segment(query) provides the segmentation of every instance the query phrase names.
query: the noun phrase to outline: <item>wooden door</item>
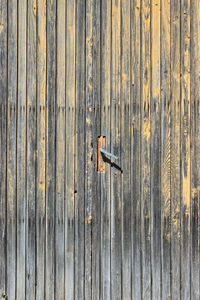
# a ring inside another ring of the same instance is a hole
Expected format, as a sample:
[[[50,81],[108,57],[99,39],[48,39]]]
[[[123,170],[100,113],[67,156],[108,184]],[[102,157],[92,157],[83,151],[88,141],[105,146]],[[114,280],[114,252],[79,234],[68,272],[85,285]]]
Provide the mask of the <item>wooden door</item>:
[[[199,82],[200,62],[200,5],[198,0],[18,0],[0,0],[0,299],[19,300],[121,299],[126,300],[153,299],[184,299],[199,300],[200,296],[200,140],[200,86]],[[101,136],[105,142],[102,147],[119,159],[111,159],[107,154],[102,157],[98,149],[98,141]],[[98,159],[103,159],[104,171],[98,170]]]

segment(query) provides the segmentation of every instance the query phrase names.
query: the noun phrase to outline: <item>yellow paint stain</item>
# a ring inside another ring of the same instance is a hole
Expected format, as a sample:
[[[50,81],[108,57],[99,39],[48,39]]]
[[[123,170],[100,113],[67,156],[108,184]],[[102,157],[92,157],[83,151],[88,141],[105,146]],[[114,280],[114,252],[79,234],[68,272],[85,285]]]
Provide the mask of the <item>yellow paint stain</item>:
[[[127,77],[126,74],[123,73],[122,76],[122,81],[127,81]]]
[[[92,216],[89,216],[87,220],[87,223],[90,224],[91,224],[92,220]]]
[[[143,135],[147,138],[149,139],[150,138],[151,130],[150,121],[148,119],[144,119],[143,124]]]
[[[0,35],[3,30],[4,28],[4,24],[1,20],[0,23]]]

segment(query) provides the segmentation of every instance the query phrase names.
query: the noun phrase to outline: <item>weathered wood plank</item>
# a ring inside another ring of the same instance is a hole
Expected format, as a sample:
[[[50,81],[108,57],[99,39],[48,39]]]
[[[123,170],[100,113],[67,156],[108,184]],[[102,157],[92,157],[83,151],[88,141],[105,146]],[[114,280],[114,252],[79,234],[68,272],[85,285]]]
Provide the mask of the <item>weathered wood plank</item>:
[[[17,188],[17,212],[16,210],[17,218],[17,251],[16,264],[17,268],[16,273],[16,299],[25,299],[25,275],[25,245],[26,215],[26,27],[27,15],[26,17],[27,10],[26,5],[26,1],[19,1],[18,6],[18,80],[17,95],[18,99],[17,120]]]
[[[75,273],[74,294],[76,300],[84,299],[85,291],[84,279],[85,265],[85,196],[85,180],[84,176],[85,172],[85,52],[85,37],[86,23],[85,25],[86,10],[85,1],[77,0],[76,29],[76,128],[75,151],[76,155],[75,164],[75,188],[74,192],[76,197],[75,200],[75,266]]]
[[[173,1],[171,3],[171,112],[172,110],[171,117],[171,275],[172,273],[171,281],[172,285],[171,286],[172,299],[180,299],[180,70],[180,2]]]
[[[57,1],[57,43],[56,47],[57,63],[56,92],[57,97],[56,100],[56,178],[55,211],[55,275],[56,273],[55,282],[55,299],[65,300],[65,289],[68,291],[73,285],[69,280],[65,283],[65,209],[65,182],[66,178],[65,170],[66,166],[65,164],[66,160],[65,146],[66,148],[65,139],[66,135],[65,128],[66,115],[65,88],[65,66],[66,68],[65,59],[65,28],[66,24],[65,20],[66,16],[66,12],[65,1]],[[71,167],[71,176],[73,180],[73,170]],[[74,158],[71,158],[72,164],[74,163]],[[67,295],[66,298],[71,299],[69,295]],[[66,196],[67,202],[69,201],[68,196]],[[73,145],[73,138],[71,142]],[[71,129],[67,126],[68,130]],[[68,271],[67,267],[66,271]],[[72,263],[73,265],[73,258]],[[71,136],[71,130],[70,133]]]
[[[142,294],[142,298],[147,299],[151,299],[151,239],[150,224],[151,210],[150,187],[150,150],[151,130],[150,115],[151,117],[150,96],[150,1],[142,1],[142,14],[141,21],[142,25],[141,34],[141,53],[142,57],[141,58],[141,179],[141,226],[142,260],[142,281],[143,285]]]
[[[2,294],[6,295],[6,242],[7,244],[6,237],[6,193],[7,185],[6,187],[7,179],[6,180],[7,172],[7,135],[7,99],[7,1],[0,1],[0,54],[0,289]]]
[[[161,299],[161,203],[160,199],[161,191],[160,193],[161,187],[160,183],[161,175],[161,157],[160,152],[161,140],[160,131],[161,133],[160,120],[161,113],[160,92],[160,1],[155,1],[151,3],[151,217],[151,247],[152,269],[152,299]]]
[[[121,164],[123,172],[122,179],[122,299],[131,299],[131,226],[130,222],[131,218],[131,209],[130,186],[130,81],[131,83],[130,74],[130,0],[123,0],[121,6],[121,21],[122,19],[121,28],[121,118]]]
[[[93,0],[92,21],[92,82],[93,86],[92,90],[93,96],[93,102],[92,125],[92,147],[93,151],[92,158],[92,182],[93,180],[92,187],[93,187],[92,196],[92,299],[94,300],[100,298],[100,266],[100,229],[101,207],[101,174],[97,170],[97,160],[98,136],[100,136],[100,127],[101,123],[100,118],[101,105],[100,90],[100,29],[100,7],[101,1]]]
[[[197,1],[191,1],[191,67],[191,133],[191,219],[191,248],[191,298],[195,300],[200,298],[200,275],[199,271],[200,267],[200,255],[199,251],[200,231],[200,226],[199,228],[200,220],[199,208],[200,202],[199,194],[200,188],[200,142],[199,138],[200,134],[200,128],[199,124],[200,116],[200,107],[199,103],[200,89],[199,84],[200,58],[200,22],[199,24],[200,16],[200,3]]]
[[[27,170],[27,206],[26,227],[27,225],[26,234],[26,297],[31,300],[35,299],[36,291],[36,264],[35,266],[36,258],[36,213],[36,144],[36,14],[37,10],[36,5],[36,0],[28,1],[27,34],[27,101]]]
[[[121,255],[122,245],[121,241],[122,233],[122,213],[121,190],[121,173],[120,166],[121,162],[120,147],[120,103],[121,81],[120,79],[121,65],[121,0],[112,1],[112,56],[111,60],[112,64],[111,69],[112,69],[111,80],[111,141],[110,139],[111,147],[111,152],[118,157],[117,166],[114,162],[111,166],[111,299],[121,299],[122,295],[121,283],[122,275],[122,260]]]
[[[52,0],[49,0],[47,7],[47,98],[46,103],[47,107],[46,122],[46,257],[45,280],[45,293],[46,299],[54,299],[55,283],[55,193],[56,177],[55,179],[56,169],[56,156],[55,133],[55,126],[56,118],[55,114],[56,106],[56,32],[57,12],[56,1]]]
[[[110,152],[110,105],[111,99],[110,95],[111,83],[111,1],[103,0],[101,8],[101,135],[106,137],[106,149]],[[110,288],[111,279],[110,278],[110,264],[111,266],[110,249],[111,244],[110,237],[110,217],[111,213],[110,206],[110,175],[111,169],[110,164],[107,163],[105,167],[105,172],[101,173],[101,291],[102,299],[111,299]]]
[[[182,0],[181,3],[181,71],[181,117],[180,115],[181,121],[180,127],[181,131],[181,143],[180,147],[181,155],[180,159],[181,161],[181,173],[180,177],[181,183],[180,191],[181,205],[181,299],[190,299],[190,284],[191,286],[190,278],[190,244],[191,239],[190,236],[191,208],[191,165],[190,136],[190,67],[190,0]]]
[[[17,168],[16,163],[17,141],[17,69],[17,53],[18,55],[17,46],[17,21],[18,9],[17,2],[11,0],[8,4],[8,68],[7,72],[8,84],[8,98],[7,121],[7,292],[9,299],[14,300],[16,296],[16,210],[17,206],[16,199],[17,194],[16,189],[16,180]]]
[[[93,190],[93,151],[93,116],[94,112],[93,101],[93,21],[93,0],[87,0],[86,3],[86,59],[86,75],[85,73],[86,81],[86,105],[85,109],[86,111],[85,115],[86,119],[85,132],[85,144],[86,142],[85,151],[85,299],[92,299],[92,221],[93,223],[92,216]]]
[[[76,98],[75,82],[76,70],[76,43],[76,1],[67,1],[67,20],[66,43],[66,61],[67,65],[66,76],[66,127],[66,194],[66,215],[65,234],[66,256],[66,260],[65,264],[66,272],[65,284],[66,288],[65,291],[65,295],[66,299],[74,299],[74,231],[74,209],[75,189],[74,184],[75,180],[74,177],[75,167],[74,163],[75,147],[74,141],[75,127],[75,120]]]
[[[160,56],[161,62],[161,68],[160,72],[161,80],[161,178],[160,182],[161,204],[161,245],[162,267],[162,299],[169,299],[171,294],[170,281],[171,252],[171,243],[170,245],[171,237],[171,202],[170,175],[171,147],[171,127],[170,123],[171,121],[170,116],[171,112],[170,97],[170,32],[170,1],[161,0],[161,28],[160,32],[161,36],[161,52]]]
[[[132,222],[131,226],[132,234],[132,299],[141,299],[141,250],[141,220],[140,218],[141,214],[140,187],[141,189],[140,182],[140,136],[141,132],[140,113],[141,107],[140,102],[141,98],[140,81],[140,61],[141,57],[140,53],[141,47],[140,49],[141,29],[140,25],[141,15],[141,11],[140,0],[134,0],[134,2],[131,1],[131,55],[132,75],[131,79],[132,83],[131,96],[131,200],[132,204],[131,211],[131,216]]]
[[[46,103],[46,59],[46,6],[46,0],[42,0],[37,2],[37,155],[36,168],[37,172],[36,183],[36,248],[36,258],[37,280],[37,290],[36,294],[38,299],[43,299],[45,294],[45,227],[45,214],[46,208],[45,193],[46,155],[46,111],[45,107]]]

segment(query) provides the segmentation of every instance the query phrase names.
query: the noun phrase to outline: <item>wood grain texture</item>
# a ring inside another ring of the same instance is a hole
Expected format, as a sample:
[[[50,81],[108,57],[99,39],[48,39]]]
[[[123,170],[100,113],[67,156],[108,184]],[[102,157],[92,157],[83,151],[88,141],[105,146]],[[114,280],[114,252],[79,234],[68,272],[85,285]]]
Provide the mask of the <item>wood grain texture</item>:
[[[26,11],[27,13],[26,5],[26,1],[20,1],[18,7],[18,88],[17,95],[18,99],[17,120],[17,151],[16,155],[17,163],[17,210],[16,212],[17,216],[17,257],[16,261],[17,265],[16,276],[16,299],[23,299],[26,297],[25,294],[25,252],[26,215],[26,34],[27,20]]]
[[[180,189],[180,143],[181,139],[180,132],[180,76],[181,69],[180,54],[180,3],[172,0],[171,5],[171,282],[172,286],[171,287],[172,299],[180,299],[181,284],[181,280],[180,276],[181,272],[181,265],[180,263],[181,257],[180,253],[181,249],[180,241],[181,237],[181,212]]]
[[[163,0],[159,1],[141,0],[47,0],[10,1],[0,0],[0,299],[22,300],[47,299],[77,299],[125,299],[200,299],[200,252],[199,248],[200,234],[200,167],[200,101],[199,75],[200,67],[200,6],[198,0]],[[98,172],[98,139],[101,135],[105,141],[105,149],[118,157],[117,161],[104,154],[104,170]]]
[[[121,75],[120,77],[121,71],[121,0],[112,1],[112,61],[111,71],[112,69],[111,80],[111,126],[110,130],[111,130],[110,142],[111,146],[110,148],[112,153],[118,157],[119,159],[116,164],[114,162],[111,166],[111,299],[121,299],[122,295],[122,223],[122,208],[121,169],[121,143],[120,139],[121,135],[120,129],[121,121],[121,106],[120,108],[121,100]]]
[[[74,231],[74,227],[75,189],[74,185],[75,167],[74,160],[75,154],[75,150],[74,137],[75,133],[76,93],[75,87],[76,69],[75,62],[76,64],[76,46],[75,42],[76,36],[75,37],[76,31],[76,1],[67,1],[67,13],[66,17],[67,27],[66,35],[67,39],[66,46],[66,68],[67,66],[66,75],[66,144],[66,196],[65,219],[65,249],[66,253],[65,270],[66,268],[65,277],[65,295],[66,299],[74,299]],[[60,50],[60,57],[64,54],[61,48]],[[61,33],[60,41],[63,41],[63,36]],[[60,153],[57,159],[59,160],[61,153]],[[64,8],[61,8],[63,12],[64,14]],[[61,65],[64,65],[62,61]],[[58,130],[58,136],[60,135]],[[64,164],[62,162],[61,166]],[[63,70],[64,73],[64,67]],[[63,105],[64,108],[64,102]]]
[[[151,299],[151,230],[150,226],[151,222],[151,196],[150,198],[151,189],[150,184],[151,186],[150,160],[151,124],[150,87],[151,80],[150,67],[151,58],[150,45],[150,1],[142,1],[142,7],[141,22],[142,26],[141,35],[141,151],[141,159],[140,164],[141,172],[140,176],[141,184],[141,236],[142,258],[142,282],[143,286],[142,291],[142,298],[147,299]]]
[[[111,86],[111,1],[103,0],[101,8],[101,135],[105,137],[105,144],[107,151],[110,151],[110,114],[111,96],[110,92]],[[110,293],[111,291],[110,287],[111,279],[110,267],[111,265],[111,255],[110,250],[111,242],[110,237],[111,239],[111,219],[110,221],[111,209],[110,196],[111,168],[110,164],[105,164],[105,172],[101,172],[101,291],[102,299],[110,299],[111,295]]]
[[[7,181],[6,177],[7,175],[7,29],[8,31],[7,22],[7,1],[0,1],[0,46],[1,44],[0,51],[0,289],[2,294],[6,294],[6,233],[6,197]]]
[[[37,146],[36,137],[37,133],[36,112],[36,103],[37,99],[36,90],[36,83],[37,77],[36,69],[37,71],[36,65],[37,61],[36,56],[36,16],[37,12],[36,1],[34,0],[28,2],[27,21],[28,23],[27,34],[27,104],[27,163],[26,161],[27,169],[27,182],[26,187],[27,193],[26,226],[27,224],[26,233],[26,294],[27,298],[31,299],[35,299],[35,295],[39,300],[38,294],[44,297],[44,291],[41,289],[36,289],[37,278],[36,273],[36,154],[36,144]]]
[[[170,45],[170,34],[171,10],[170,1],[163,0],[161,3],[161,32],[160,30],[161,37],[161,50],[160,54],[161,66],[160,74],[161,94],[161,164],[161,177],[160,181],[161,205],[161,243],[162,277],[162,299],[169,299],[171,296],[171,274],[170,276],[171,268],[171,186],[170,184],[171,176],[171,109],[170,100],[171,94],[170,90],[171,86],[171,65],[170,56],[171,52]]]

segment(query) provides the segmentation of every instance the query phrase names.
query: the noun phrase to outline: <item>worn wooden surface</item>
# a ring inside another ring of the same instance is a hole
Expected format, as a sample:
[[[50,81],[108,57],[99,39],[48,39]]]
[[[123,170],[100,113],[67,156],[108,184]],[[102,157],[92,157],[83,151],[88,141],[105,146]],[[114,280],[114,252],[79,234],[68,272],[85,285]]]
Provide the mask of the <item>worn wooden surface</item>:
[[[51,0],[0,0],[0,299],[19,300],[125,299],[171,299],[200,300],[200,95],[200,5],[198,0]],[[98,139],[101,135],[105,140],[105,149],[120,158],[115,161],[104,157],[105,170],[98,172]]]

